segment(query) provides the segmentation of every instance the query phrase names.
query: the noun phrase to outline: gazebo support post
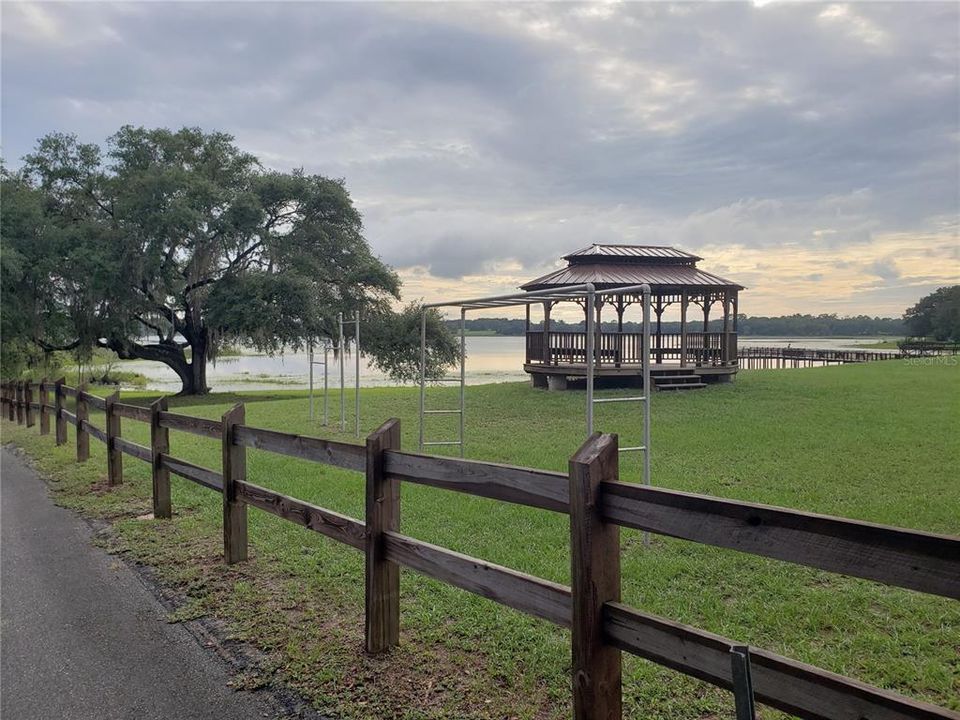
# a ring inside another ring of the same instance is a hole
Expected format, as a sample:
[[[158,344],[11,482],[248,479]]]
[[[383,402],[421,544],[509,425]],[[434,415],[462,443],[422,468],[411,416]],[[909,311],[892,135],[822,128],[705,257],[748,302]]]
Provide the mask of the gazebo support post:
[[[703,300],[703,335],[702,350],[698,359],[698,365],[702,365],[709,364],[710,351],[709,330],[709,319],[711,307],[713,303],[713,298],[709,291],[704,293]]]
[[[615,304],[615,308],[617,313],[617,338],[615,356],[615,364],[618,369],[621,365],[623,351],[623,317],[626,306],[626,304],[622,297],[618,297]]]
[[[549,365],[551,361],[550,340],[550,317],[552,305],[552,301],[545,301],[544,304],[543,341],[543,362],[545,365]]]
[[[528,303],[525,307],[525,332],[524,330],[525,346],[526,350],[525,353],[526,362],[529,363],[532,359],[530,355],[530,306]]]
[[[656,363],[658,364],[662,363],[662,350],[661,325],[662,315],[664,308],[662,297],[658,295],[656,305],[654,309],[656,314]]]
[[[732,300],[732,331],[730,355],[730,364],[738,364],[738,292],[734,290]]]
[[[601,313],[604,302],[601,297],[597,297],[595,301],[596,312],[595,329],[594,327],[595,336],[594,347],[596,368],[602,364],[603,349],[602,344],[602,336]]]
[[[730,348],[730,294],[729,290],[725,290],[723,300],[723,344],[721,350],[721,361],[724,366],[728,365],[730,360],[729,354]]]
[[[689,301],[688,290],[682,289],[681,300],[680,353],[680,367],[687,367],[687,350],[688,346],[687,335],[687,313]]]

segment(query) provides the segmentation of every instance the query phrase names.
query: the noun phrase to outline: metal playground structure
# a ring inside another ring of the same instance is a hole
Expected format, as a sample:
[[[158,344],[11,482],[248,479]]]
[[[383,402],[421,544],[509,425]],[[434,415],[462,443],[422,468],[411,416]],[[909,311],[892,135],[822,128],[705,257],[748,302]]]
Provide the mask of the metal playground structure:
[[[329,422],[329,355],[331,351],[338,361],[339,371],[339,398],[340,404],[339,427],[341,432],[346,431],[345,372],[345,357],[347,346],[344,330],[345,323],[342,311],[338,316],[338,342],[334,345],[328,341],[324,341],[322,350],[323,360],[317,360],[315,346],[311,343],[308,347],[309,379],[309,417],[312,422],[315,416],[314,403],[314,366],[323,366],[323,393],[322,400],[323,416],[322,425],[327,426]],[[354,317],[354,349],[355,371],[354,385],[355,401],[355,437],[360,438],[360,312],[356,311]]]
[[[527,306],[543,302],[573,301],[581,304],[585,312],[586,358],[586,388],[585,411],[586,437],[590,437],[594,431],[594,409],[597,404],[624,402],[639,402],[642,409],[642,444],[618,448],[620,452],[637,452],[642,454],[642,478],[645,485],[650,485],[650,328],[651,290],[648,284],[631,285],[599,290],[591,282],[561,289],[524,292],[505,295],[440,302],[424,305],[421,321],[419,389],[419,448],[422,453],[427,447],[454,446],[459,447],[460,456],[464,457],[466,434],[465,422],[466,350],[466,315],[469,310],[522,306]],[[626,397],[594,398],[594,384],[598,346],[596,339],[598,329],[595,317],[600,306],[609,296],[623,300],[625,296],[640,296],[643,310],[642,353],[642,395]],[[460,344],[459,377],[426,378],[426,314],[429,309],[460,308]],[[459,383],[459,408],[427,409],[426,404],[427,383]],[[438,415],[458,415],[459,432],[457,439],[427,440],[426,418]]]

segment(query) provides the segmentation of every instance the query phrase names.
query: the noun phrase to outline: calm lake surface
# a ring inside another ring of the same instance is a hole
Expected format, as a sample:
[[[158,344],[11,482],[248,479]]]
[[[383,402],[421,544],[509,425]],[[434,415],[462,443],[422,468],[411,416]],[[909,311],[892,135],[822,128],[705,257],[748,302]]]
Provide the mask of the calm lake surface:
[[[235,357],[222,358],[208,365],[208,384],[217,391],[307,389],[309,380],[309,365],[306,352],[272,356],[251,353]],[[468,384],[477,384],[527,380],[528,376],[522,370],[524,355],[524,337],[475,336],[466,338],[467,354],[466,380]],[[876,337],[839,338],[771,337],[740,337],[740,346],[787,346],[826,349],[857,349],[861,345],[889,339]],[[145,375],[148,379],[147,389],[175,393],[181,386],[174,371],[159,363],[137,360],[120,362],[117,367]],[[383,373],[361,360],[360,383],[363,387],[397,385]],[[355,374],[355,357],[347,356],[344,365],[345,385],[353,387]],[[339,365],[330,353],[329,386],[339,388]],[[315,366],[315,388],[323,389],[323,366]]]

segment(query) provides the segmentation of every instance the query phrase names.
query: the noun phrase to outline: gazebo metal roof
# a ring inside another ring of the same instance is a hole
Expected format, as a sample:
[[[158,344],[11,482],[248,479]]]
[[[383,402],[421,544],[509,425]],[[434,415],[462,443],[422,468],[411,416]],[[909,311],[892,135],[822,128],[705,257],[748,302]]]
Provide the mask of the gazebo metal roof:
[[[616,245],[593,245],[563,256],[568,262],[567,266],[530,281],[520,287],[525,291],[559,290],[568,287],[590,283],[599,289],[631,285],[648,284],[656,291],[672,291],[690,287],[697,288],[727,288],[733,290],[744,289],[742,285],[697,268],[696,264],[700,257],[674,248],[658,246]]]
[[[613,261],[658,261],[694,263],[703,258],[668,246],[609,244],[596,244],[596,243],[563,256],[563,259],[573,262],[595,261],[609,258]]]

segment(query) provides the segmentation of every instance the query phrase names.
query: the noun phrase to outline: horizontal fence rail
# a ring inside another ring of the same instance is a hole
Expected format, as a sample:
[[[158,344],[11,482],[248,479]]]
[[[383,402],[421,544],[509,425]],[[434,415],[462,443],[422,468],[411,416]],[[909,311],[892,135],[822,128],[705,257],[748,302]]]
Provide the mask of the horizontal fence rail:
[[[149,423],[151,419],[151,414],[149,408],[121,403],[114,403],[115,412],[122,417],[141,422]]]
[[[399,643],[399,566],[572,630],[575,720],[606,720],[620,715],[620,652],[628,652],[728,690],[743,691],[731,665],[731,651],[743,648],[733,640],[631,608],[619,600],[619,527],[629,528],[784,561],[960,600],[960,538],[739,501],[620,482],[616,470],[616,438],[599,434],[588,440],[571,461],[570,474],[400,451],[398,421],[389,421],[362,446],[247,426],[241,404],[217,421],[169,412],[163,397],[148,408],[118,402],[118,394],[103,399],[59,382],[2,384],[3,417],[31,426],[32,410],[40,409],[42,434],[47,411],[57,424],[57,445],[66,443],[66,424],[76,426],[78,461],[86,460],[88,436],[107,444],[110,485],[122,482],[121,454],[151,464],[155,517],[170,518],[169,473],[222,494],[224,509],[224,556],[228,563],[247,559],[246,506],[253,507],[367,553],[367,650],[380,651]],[[565,586],[403,535],[399,531],[399,483],[408,482],[570,515],[572,587]],[[932,718],[960,720],[960,714],[755,648],[747,648],[749,684],[757,701],[803,718],[830,720]],[[248,448],[290,456],[367,475],[367,518],[361,521],[247,481],[245,452]],[[222,473],[174,457],[170,450],[170,429],[220,441],[223,449]],[[148,423],[152,433],[149,447],[121,438],[119,418]],[[87,419],[88,407],[105,411],[106,430]],[[76,398],[76,413],[65,409],[65,398]]]
[[[222,431],[222,423],[218,421],[178,414],[161,410],[159,414],[159,423],[161,427],[216,439],[220,439]]]
[[[366,455],[364,448],[358,445],[324,440],[319,438],[290,434],[240,425],[235,428],[235,443],[246,447],[263,450],[322,463],[350,470],[365,471]]]
[[[274,492],[245,481],[237,481],[237,498],[255,507],[360,550],[365,548],[365,527],[363,522],[291,497]]]
[[[207,488],[219,491],[223,488],[223,479],[221,474],[214,471],[165,454],[160,454],[159,459],[162,468],[181,477],[192,481]]]

